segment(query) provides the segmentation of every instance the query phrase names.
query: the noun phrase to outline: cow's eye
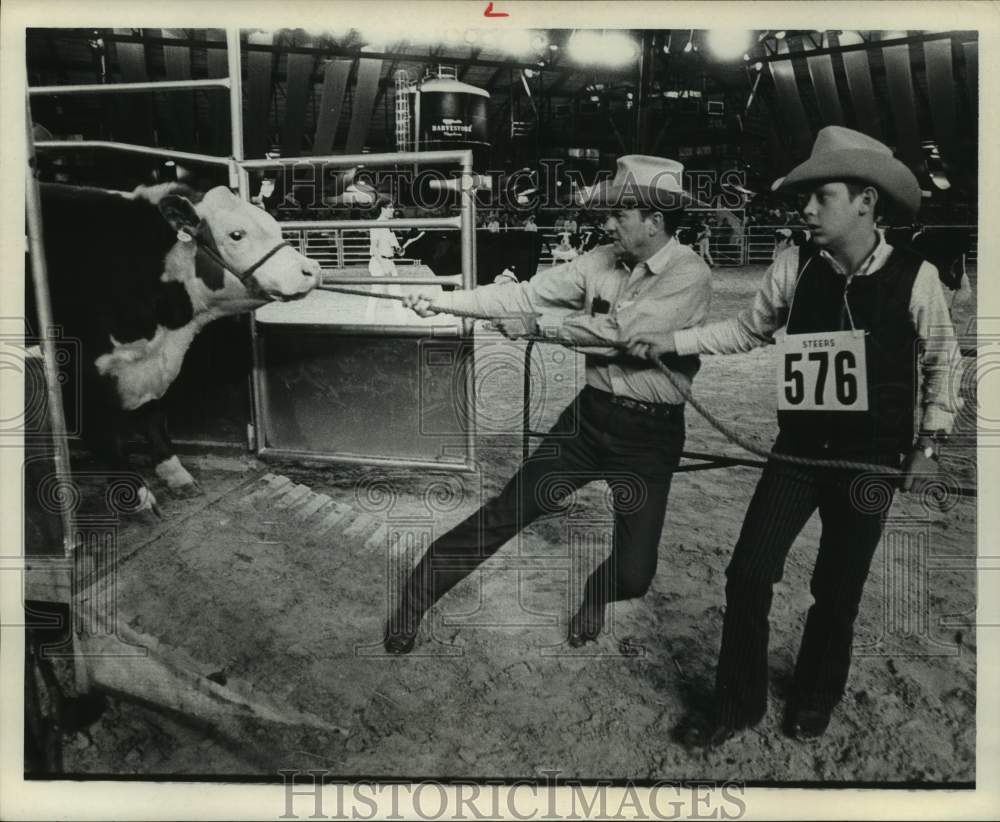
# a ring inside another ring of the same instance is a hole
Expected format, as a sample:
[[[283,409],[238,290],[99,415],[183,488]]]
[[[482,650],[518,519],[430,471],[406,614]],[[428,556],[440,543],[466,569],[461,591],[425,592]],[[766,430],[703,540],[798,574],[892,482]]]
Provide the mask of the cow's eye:
[[[245,232],[241,230],[235,230],[229,233],[230,239],[237,241],[241,240],[245,236]]]

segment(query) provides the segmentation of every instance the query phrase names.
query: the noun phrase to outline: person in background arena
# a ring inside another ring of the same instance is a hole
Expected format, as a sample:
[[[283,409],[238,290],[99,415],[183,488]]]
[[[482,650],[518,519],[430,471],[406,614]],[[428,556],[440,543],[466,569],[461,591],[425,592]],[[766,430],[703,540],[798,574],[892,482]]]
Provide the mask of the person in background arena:
[[[371,276],[376,277],[397,276],[397,271],[393,259],[399,252],[401,247],[395,234],[389,228],[373,228],[369,230],[370,248],[370,258],[368,268]],[[388,221],[394,217],[394,209],[391,202],[381,201],[378,221]]]
[[[710,267],[714,267],[715,264],[710,251],[710,243],[712,234],[709,222],[705,221],[700,223],[697,236],[698,250],[699,255],[703,258]]]
[[[507,322],[500,327],[509,336],[538,332],[530,318],[540,311],[573,312],[545,324],[547,333],[587,346],[586,387],[563,412],[550,432],[497,497],[432,543],[403,586],[399,604],[386,627],[384,646],[389,653],[402,654],[412,650],[422,618],[435,602],[538,516],[556,510],[568,493],[598,478],[612,486],[615,518],[610,555],[588,578],[581,606],[570,621],[568,641],[574,648],[596,640],[603,627],[607,602],[643,596],[654,576],[670,484],[684,443],[684,405],[681,392],[650,362],[623,357],[619,347],[630,333],[675,330],[705,321],[711,291],[709,270],[697,254],[673,239],[688,200],[681,183],[683,165],[663,158],[631,155],[619,158],[616,177],[592,190],[590,205],[609,213],[604,228],[613,241],[562,265],[541,271],[529,281],[456,291],[432,298],[438,306],[495,316],[516,313],[530,319],[520,331]],[[672,359],[668,366],[681,385],[689,386],[700,365],[696,356]],[[413,294],[405,303],[422,316],[430,315],[429,298]]]
[[[822,460],[841,460],[896,467],[902,462],[902,490],[908,491],[936,472],[937,451],[962,404],[952,370],[960,359],[936,268],[912,251],[892,247],[875,227],[876,215],[885,205],[914,214],[922,197],[916,177],[881,143],[856,131],[831,125],[819,132],[810,157],[775,184],[780,192],[798,192],[811,242],[785,249],[769,268],[751,306],[733,318],[697,328],[630,338],[632,354],[653,356],[738,353],[769,343],[783,326],[787,336],[778,344],[778,434],[773,453]],[[864,473],[852,469],[792,465],[770,458],[751,501],[727,572],[726,605],[712,716],[683,722],[679,734],[686,745],[715,747],[762,720],[768,703],[768,621],[773,585],[781,579],[788,550],[812,513],[818,509],[823,530],[810,586],[814,601],[808,613],[785,713],[785,731],[798,739],[823,735],[844,692],[850,665],[854,621],[892,493],[881,511],[859,503]],[[914,431],[914,410],[919,410],[919,429]],[[917,371],[923,378],[918,403]]]

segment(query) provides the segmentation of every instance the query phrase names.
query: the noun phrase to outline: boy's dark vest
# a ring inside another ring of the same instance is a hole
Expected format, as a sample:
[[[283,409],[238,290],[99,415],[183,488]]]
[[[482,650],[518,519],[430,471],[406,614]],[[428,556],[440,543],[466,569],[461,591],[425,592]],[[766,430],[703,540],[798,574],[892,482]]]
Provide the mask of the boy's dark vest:
[[[878,452],[887,453],[908,451],[912,444],[919,339],[910,316],[911,293],[922,259],[911,251],[894,248],[885,265],[875,273],[853,277],[846,292],[854,329],[865,329],[869,411],[778,411],[779,427],[788,445],[800,452],[832,451],[845,454]],[[798,280],[786,327],[788,334],[848,330],[852,328],[844,303],[846,278],[835,271],[816,246],[808,243],[799,248]]]

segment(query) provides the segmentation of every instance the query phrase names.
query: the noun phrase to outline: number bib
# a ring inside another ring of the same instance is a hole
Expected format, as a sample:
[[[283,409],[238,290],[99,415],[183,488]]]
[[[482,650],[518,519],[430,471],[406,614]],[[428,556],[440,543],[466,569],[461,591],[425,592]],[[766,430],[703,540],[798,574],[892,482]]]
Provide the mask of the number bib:
[[[805,410],[816,411],[867,411],[869,407],[865,351],[865,333],[862,329],[804,334],[787,334],[778,344],[778,410],[785,411]]]

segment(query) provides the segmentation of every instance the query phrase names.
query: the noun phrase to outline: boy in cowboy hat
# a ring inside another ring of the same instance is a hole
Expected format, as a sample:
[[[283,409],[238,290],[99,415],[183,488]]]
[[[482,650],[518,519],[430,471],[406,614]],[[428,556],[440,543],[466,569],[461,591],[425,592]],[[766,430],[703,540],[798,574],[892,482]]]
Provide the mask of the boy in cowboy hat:
[[[539,515],[559,510],[560,502],[574,490],[598,478],[612,486],[616,514],[610,556],[589,576],[582,605],[570,623],[569,643],[575,647],[596,640],[603,626],[606,602],[643,596],[654,575],[669,489],[684,441],[683,398],[666,377],[647,362],[622,356],[619,346],[630,333],[664,331],[692,326],[705,321],[710,299],[709,271],[698,255],[672,237],[683,216],[682,164],[657,157],[632,155],[619,158],[616,177],[590,191],[590,205],[608,211],[605,227],[613,242],[543,272],[526,282],[490,285],[432,296],[437,305],[491,316],[520,314],[524,321],[497,323],[508,337],[538,333],[537,312],[557,312],[542,319],[547,333],[593,347],[586,352],[586,387],[563,412],[546,438],[495,498],[431,544],[403,587],[400,602],[386,629],[384,644],[389,653],[409,653],[424,614],[436,601]],[[699,365],[697,356],[671,359],[669,366],[681,384],[690,385]],[[404,303],[422,316],[430,316],[429,297],[416,293]]]
[[[948,433],[961,402],[950,373],[959,356],[936,269],[911,251],[891,247],[875,226],[876,211],[883,205],[913,215],[922,197],[916,177],[882,143],[855,131],[832,125],[819,132],[810,157],[775,184],[776,190],[798,192],[811,241],[784,250],[770,267],[751,307],[732,319],[674,333],[633,335],[631,352],[639,356],[741,353],[771,341],[782,326],[788,332],[779,345],[778,400],[779,434],[773,452],[812,458],[896,466],[905,453],[903,489],[909,491],[917,477],[935,472],[937,443]],[[813,512],[818,508],[823,530],[810,588],[815,600],[808,614],[786,713],[786,730],[798,739],[822,735],[844,690],[850,664],[854,620],[891,496],[878,511],[858,488],[863,475],[852,470],[794,466],[771,459],[763,470],[727,571],[726,607],[715,694],[715,713],[705,722],[689,722],[681,737],[688,745],[713,747],[760,721],[766,711],[768,619],[773,584],[780,580],[787,551]],[[914,432],[915,360],[923,343],[920,425]]]

